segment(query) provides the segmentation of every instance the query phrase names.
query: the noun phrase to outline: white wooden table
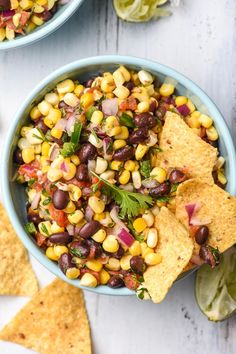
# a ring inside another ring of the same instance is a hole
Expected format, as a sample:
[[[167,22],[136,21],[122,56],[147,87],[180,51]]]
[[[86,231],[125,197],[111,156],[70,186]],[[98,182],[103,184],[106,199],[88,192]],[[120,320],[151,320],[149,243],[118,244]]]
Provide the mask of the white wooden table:
[[[183,0],[181,5],[171,17],[146,24],[132,24],[119,21],[115,14],[110,0],[85,0],[78,12],[60,29],[54,34],[32,46],[0,54],[0,140],[4,145],[4,137],[16,110],[29,92],[39,81],[55,69],[74,60],[88,56],[117,53],[150,58],[173,67],[189,77],[203,88],[217,104],[224,115],[232,131],[236,132],[234,118],[236,114],[236,4],[235,0]],[[138,301],[135,297],[115,297],[99,296],[86,291],[85,295],[91,326],[95,354],[222,354],[232,354],[236,352],[236,317],[222,323],[211,323],[199,311],[194,298],[194,274],[175,286],[161,305]],[[0,327],[8,321],[28,299],[13,297],[0,297]],[[49,283],[53,276],[32,258],[33,265],[42,285]],[[0,343],[0,354],[33,353],[21,347],[6,343]]]

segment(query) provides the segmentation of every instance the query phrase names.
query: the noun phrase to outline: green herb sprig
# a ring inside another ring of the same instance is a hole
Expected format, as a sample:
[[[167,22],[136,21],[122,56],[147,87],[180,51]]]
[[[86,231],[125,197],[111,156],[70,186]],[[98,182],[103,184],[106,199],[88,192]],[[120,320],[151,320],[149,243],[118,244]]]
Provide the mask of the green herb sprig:
[[[76,122],[74,126],[74,130],[71,136],[71,138],[70,142],[65,142],[63,145],[63,147],[60,152],[63,157],[68,157],[75,153],[76,151],[77,149],[78,151],[79,145],[80,137],[82,129],[82,123],[80,122]]]

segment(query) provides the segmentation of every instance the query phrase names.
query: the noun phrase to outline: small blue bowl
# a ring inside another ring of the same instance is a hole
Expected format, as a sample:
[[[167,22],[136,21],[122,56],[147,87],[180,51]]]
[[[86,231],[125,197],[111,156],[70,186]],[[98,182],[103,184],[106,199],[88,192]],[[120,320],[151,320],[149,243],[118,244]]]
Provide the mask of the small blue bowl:
[[[15,39],[11,40],[6,40],[0,43],[0,50],[7,50],[28,45],[33,43],[45,37],[53,32],[66,22],[73,14],[81,4],[82,4],[83,0],[70,0],[67,4],[60,6],[56,12],[50,20],[46,22],[41,26],[37,27],[35,30],[28,34],[24,35],[17,35]]]
[[[17,144],[21,127],[27,123],[27,118],[31,109],[35,103],[39,102],[47,92],[51,90],[58,82],[67,78],[79,79],[80,81],[84,81],[100,72],[114,70],[121,64],[126,66],[131,69],[137,70],[144,69],[149,71],[157,77],[161,83],[167,77],[175,81],[178,94],[187,96],[191,99],[199,110],[213,117],[217,129],[219,134],[220,152],[226,161],[226,175],[228,180],[227,189],[231,194],[236,195],[236,157],[234,145],[228,128],[221,114],[214,103],[211,100],[201,89],[190,80],[185,77],[174,70],[152,61],[126,56],[99,56],[80,60],[69,64],[57,70],[51,74],[38,85],[27,98],[21,106],[17,113],[9,131],[5,142],[2,161],[2,188],[5,206],[11,221],[18,235],[28,250],[37,260],[58,277],[73,285],[80,287],[80,280],[70,280],[63,275],[55,262],[49,260],[36,244],[33,239],[28,236],[23,227],[27,221],[25,204],[26,202],[26,196],[24,192],[24,187],[18,184],[14,181],[15,169],[13,162],[13,152]],[[86,288],[99,294],[116,295],[130,295],[135,293],[126,288],[116,289],[112,289],[106,286],[100,286],[96,288]]]

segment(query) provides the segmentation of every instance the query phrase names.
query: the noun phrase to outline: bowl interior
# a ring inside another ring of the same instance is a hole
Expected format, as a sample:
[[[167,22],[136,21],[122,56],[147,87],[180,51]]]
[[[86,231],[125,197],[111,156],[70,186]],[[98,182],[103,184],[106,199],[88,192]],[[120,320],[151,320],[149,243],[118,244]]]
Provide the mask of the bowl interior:
[[[14,40],[9,40],[11,41],[6,40],[0,43],[0,50],[12,49],[12,48],[24,46],[37,41],[43,38],[48,35],[54,31],[64,23],[76,10],[80,6],[84,0],[71,0],[66,4],[59,7],[56,12],[50,20],[46,22],[42,25],[37,27],[30,33],[23,36],[22,35],[16,36]]]
[[[172,70],[151,62],[142,61],[135,64],[128,64],[136,61],[133,58],[126,62],[120,58],[96,64],[92,62],[85,61],[85,66],[81,61],[65,67],[54,73],[37,87],[18,112],[15,123],[9,135],[6,143],[4,161],[8,161],[8,165],[5,164],[3,172],[4,177],[3,186],[3,193],[8,213],[15,228],[25,245],[34,256],[51,271],[58,276],[74,285],[79,286],[79,280],[72,281],[65,277],[59,269],[56,263],[49,260],[44,254],[35,244],[34,240],[27,235],[24,230],[24,226],[27,221],[25,204],[26,202],[26,196],[24,190],[24,186],[18,184],[13,180],[16,172],[16,167],[12,162],[13,152],[17,144],[21,127],[28,122],[28,115],[33,105],[41,100],[47,92],[51,90],[57,83],[66,78],[71,78],[76,79],[82,82],[93,76],[104,71],[112,71],[116,69],[120,63],[125,64],[130,69],[139,70],[143,68],[148,70],[154,74],[160,83],[164,81],[167,76],[171,80],[176,82],[177,93],[189,97],[200,111],[210,115],[214,118],[215,125],[220,135],[220,152],[226,161],[226,174],[228,178],[227,190],[232,194],[235,194],[235,172],[236,168],[235,161],[235,152],[229,132],[221,115],[209,98],[196,86],[190,81]],[[134,293],[126,288],[116,289],[111,289],[105,286],[100,286],[94,289],[88,289],[100,293],[114,295],[129,295]]]

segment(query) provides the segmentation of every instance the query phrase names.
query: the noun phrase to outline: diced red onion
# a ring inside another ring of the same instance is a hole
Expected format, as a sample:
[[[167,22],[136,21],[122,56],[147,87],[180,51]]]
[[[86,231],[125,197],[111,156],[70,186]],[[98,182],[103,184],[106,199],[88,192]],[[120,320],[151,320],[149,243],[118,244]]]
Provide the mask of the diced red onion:
[[[88,205],[87,204],[85,211],[84,218],[85,216],[86,221],[91,221],[94,215],[94,213],[90,206]]]
[[[88,196],[92,193],[92,189],[88,187],[84,187],[83,189],[82,187],[82,196],[84,197]]]
[[[127,231],[129,231],[125,224],[124,225],[124,221],[123,223],[118,216],[118,212],[119,208],[116,206],[112,208],[110,212],[110,215],[112,219],[116,224],[115,228],[116,226],[120,226],[118,227],[123,228]],[[114,228],[113,229],[114,231]]]
[[[60,5],[65,5],[69,3],[71,1],[69,0],[59,0],[58,3]]]
[[[60,182],[57,182],[56,184],[57,188],[64,191],[68,191],[68,185],[64,183]]]
[[[202,206],[201,203],[197,202],[193,203],[192,203],[185,205],[185,209],[188,215],[189,221],[189,225],[192,225],[192,218],[194,218],[196,214],[199,210],[201,207]]]
[[[68,122],[64,119],[59,119],[56,124],[54,128],[57,129],[63,130],[64,131],[66,127],[67,123]]]
[[[57,156],[59,152],[59,148],[57,144],[55,144],[57,143],[53,144],[52,148],[51,148],[49,157],[50,161],[54,161]]]
[[[109,151],[109,145],[111,142],[112,141],[111,138],[107,137],[103,139],[103,155],[104,159],[109,160],[113,159],[112,158],[112,153],[113,152]]]
[[[89,173],[90,171],[94,172],[96,167],[96,161],[94,160],[89,160],[88,163],[88,169]]]
[[[122,228],[119,233],[118,235],[118,239],[126,246],[130,248],[134,241],[134,238],[126,229]]]
[[[69,135],[71,135],[72,131],[71,128],[74,126],[76,118],[74,113],[72,113],[68,119],[66,123],[66,130]]]
[[[184,104],[178,107],[177,108],[177,109],[181,115],[185,117],[190,114],[190,110],[186,104]]]
[[[75,226],[70,224],[66,226],[67,232],[68,230],[69,235],[74,236],[75,234]]]
[[[6,20],[10,20],[14,15],[15,14],[15,10],[6,10],[1,12],[3,13],[1,14],[3,19],[6,21]]]
[[[154,188],[158,186],[158,182],[154,179],[150,178],[147,179],[142,181],[142,185],[146,188]]]
[[[195,216],[194,215],[191,219],[191,225],[196,226],[207,225],[211,223],[211,220],[209,219],[200,220]]]
[[[31,204],[31,207],[33,210],[38,208],[39,203],[41,198],[41,192],[37,192],[35,195]]]
[[[68,171],[69,173],[69,169],[67,163],[64,161],[62,162],[60,167],[62,171],[67,173]]]
[[[118,100],[117,98],[113,98],[111,99],[107,99],[102,101],[102,110],[104,114],[109,116],[112,115],[116,115],[118,111]]]

